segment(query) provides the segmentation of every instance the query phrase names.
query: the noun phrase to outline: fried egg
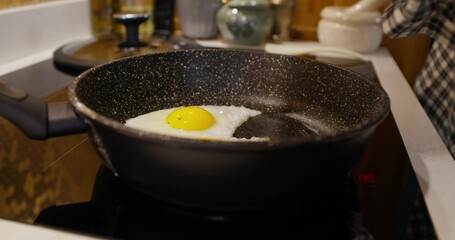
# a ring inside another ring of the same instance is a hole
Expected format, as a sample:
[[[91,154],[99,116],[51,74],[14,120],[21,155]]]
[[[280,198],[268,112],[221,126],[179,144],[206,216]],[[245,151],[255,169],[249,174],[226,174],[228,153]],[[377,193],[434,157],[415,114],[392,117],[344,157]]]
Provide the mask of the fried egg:
[[[267,139],[254,137],[250,139],[239,139],[232,136],[239,126],[250,118],[261,114],[261,112],[241,106],[226,106],[204,105],[202,106],[196,106],[180,107],[161,110],[156,111],[141,115],[127,120],[125,125],[129,127],[160,134],[169,135],[178,137],[202,139],[203,140],[224,140],[229,141],[244,140],[262,141]]]

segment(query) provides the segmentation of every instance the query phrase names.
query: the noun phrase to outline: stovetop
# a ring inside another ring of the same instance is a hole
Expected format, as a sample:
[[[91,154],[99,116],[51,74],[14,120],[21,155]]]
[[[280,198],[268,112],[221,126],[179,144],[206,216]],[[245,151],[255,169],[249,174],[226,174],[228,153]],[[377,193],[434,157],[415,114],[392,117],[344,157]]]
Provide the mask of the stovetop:
[[[158,201],[137,191],[126,185],[105,167],[100,167],[95,180],[91,201],[49,207],[41,210],[34,223],[112,238],[127,239],[149,239],[153,238],[180,239],[211,239],[256,238],[273,237],[281,239],[351,239],[362,237],[362,239],[372,239],[368,231],[363,225],[357,205],[354,182],[351,177],[347,177],[346,182],[312,201],[293,206],[266,210],[246,212],[219,212],[190,209]]]
[[[134,190],[112,175],[101,163],[85,134],[56,138],[43,141],[30,140],[12,125],[0,117],[0,132],[3,136],[0,141],[0,218],[66,230],[79,233],[111,238],[130,239],[159,238],[176,239],[233,238],[260,237],[326,239],[370,239],[371,235],[362,220],[363,214],[359,208],[357,189],[359,185],[357,176],[347,176],[346,181],[311,201],[284,208],[242,213],[208,212],[180,207],[161,202]],[[43,96],[49,101],[66,101],[66,85],[74,76],[57,71],[51,59],[22,70],[1,77],[0,80],[22,88],[34,95]],[[374,79],[376,74],[370,63],[340,62],[335,63],[344,66]]]

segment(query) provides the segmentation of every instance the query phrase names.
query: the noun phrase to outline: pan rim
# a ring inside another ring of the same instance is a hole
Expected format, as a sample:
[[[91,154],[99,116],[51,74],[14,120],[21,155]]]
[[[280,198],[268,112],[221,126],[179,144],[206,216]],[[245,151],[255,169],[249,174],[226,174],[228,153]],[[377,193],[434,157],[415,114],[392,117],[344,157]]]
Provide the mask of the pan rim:
[[[123,135],[139,139],[151,143],[186,148],[196,148],[208,150],[218,150],[259,151],[263,151],[325,144],[342,141],[359,134],[368,129],[374,128],[384,120],[390,112],[390,98],[383,88],[379,84],[368,79],[364,76],[351,70],[325,62],[323,64],[350,72],[366,80],[379,91],[382,104],[379,110],[367,120],[359,123],[347,130],[339,131],[334,135],[314,136],[302,138],[303,137],[295,137],[284,140],[266,141],[215,141],[195,139],[172,136],[153,133],[124,126],[124,124],[98,113],[81,102],[76,95],[77,84],[87,75],[96,70],[116,62],[127,61],[132,58],[141,57],[148,55],[177,54],[180,52],[207,52],[212,51],[235,52],[245,52],[269,55],[275,55],[284,56],[288,58],[299,58],[301,57],[281,54],[239,49],[187,49],[185,50],[177,50],[170,52],[151,53],[138,56],[132,56],[108,62],[89,69],[80,74],[71,82],[68,88],[68,97],[71,104],[76,111],[85,118],[104,126],[108,127]],[[311,59],[306,59],[309,61],[321,62]]]

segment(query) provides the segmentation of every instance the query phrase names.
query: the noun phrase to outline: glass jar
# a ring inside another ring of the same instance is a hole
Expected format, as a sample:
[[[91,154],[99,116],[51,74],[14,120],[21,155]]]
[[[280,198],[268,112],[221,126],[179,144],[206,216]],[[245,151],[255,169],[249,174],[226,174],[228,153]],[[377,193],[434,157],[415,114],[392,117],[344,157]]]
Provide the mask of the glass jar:
[[[270,34],[273,23],[273,14],[269,7],[269,0],[231,0],[217,11],[217,26],[224,40],[230,43],[238,45],[258,45],[264,42]]]

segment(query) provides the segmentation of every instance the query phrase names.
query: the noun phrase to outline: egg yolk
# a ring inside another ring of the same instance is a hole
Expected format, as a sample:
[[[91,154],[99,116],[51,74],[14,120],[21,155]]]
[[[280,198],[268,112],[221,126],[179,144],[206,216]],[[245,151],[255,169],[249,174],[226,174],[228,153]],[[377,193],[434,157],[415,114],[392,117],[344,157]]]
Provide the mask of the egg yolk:
[[[212,114],[208,111],[203,108],[194,106],[186,107],[177,109],[172,112],[167,116],[166,120],[169,125],[174,128],[189,131],[198,131],[207,129],[214,125],[216,121]]]

